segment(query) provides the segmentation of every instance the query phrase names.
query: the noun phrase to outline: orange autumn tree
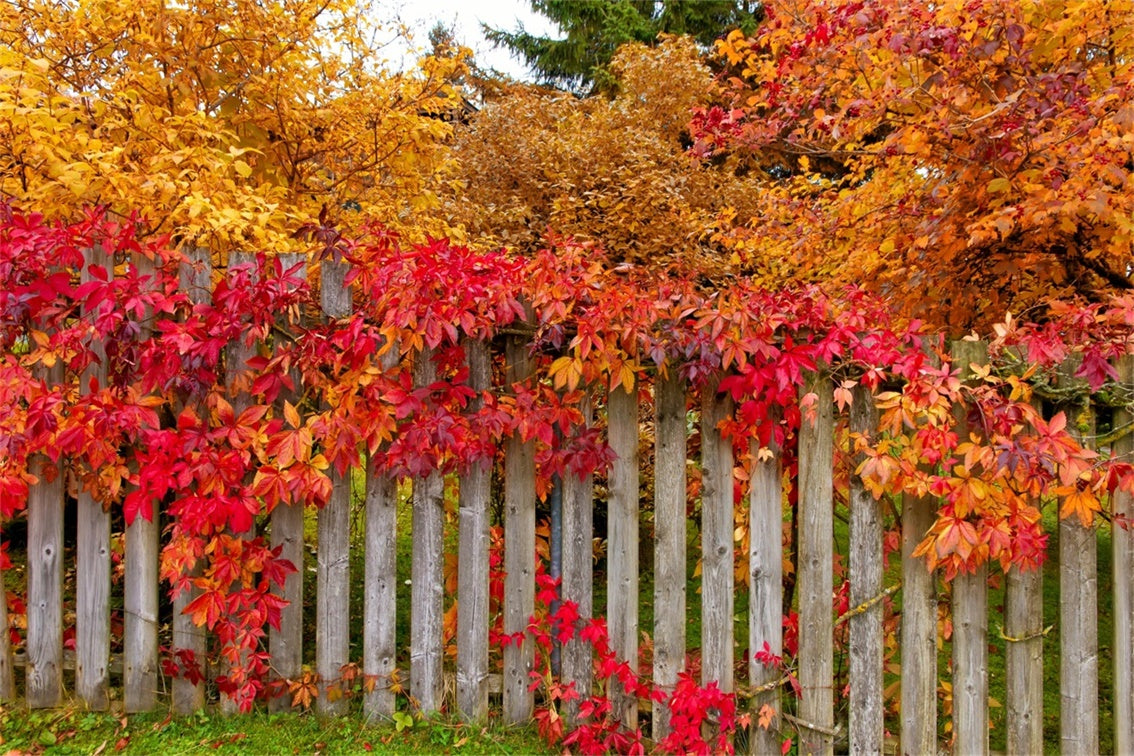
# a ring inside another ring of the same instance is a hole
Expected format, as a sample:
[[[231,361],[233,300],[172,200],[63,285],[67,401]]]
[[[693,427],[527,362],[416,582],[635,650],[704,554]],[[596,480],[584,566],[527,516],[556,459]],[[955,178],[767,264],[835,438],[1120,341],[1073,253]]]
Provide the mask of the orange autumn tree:
[[[465,51],[422,59],[415,70],[394,73],[381,58],[370,7],[354,0],[191,1],[173,4],[161,0],[20,0],[0,6],[0,196],[50,214],[86,204],[104,205],[121,214],[141,213],[152,230],[221,250],[283,251],[293,246],[292,233],[326,206],[334,216],[349,208],[403,227],[416,222],[415,214],[436,203],[427,181],[448,164],[440,144],[451,128],[440,116],[456,103],[451,81],[463,71]]]
[[[718,275],[731,269],[716,236],[731,225],[738,208],[750,202],[751,184],[698,163],[687,154],[689,110],[705,102],[713,79],[692,39],[671,37],[655,48],[635,43],[621,47],[610,66],[619,86],[615,95],[580,98],[551,90],[520,87],[505,96],[490,99],[457,139],[454,150],[461,167],[462,186],[452,199],[446,222],[463,227],[469,239],[529,252],[539,249],[547,230],[602,244],[615,261],[665,266],[677,263]]]
[[[1134,126],[1131,64],[1134,59],[1134,7],[1131,3],[1078,0],[1033,3],[939,2],[886,0],[842,3],[781,0],[767,4],[767,21],[752,39],[735,33],[718,46],[727,73],[720,79],[719,105],[699,110],[694,119],[698,153],[766,177],[751,227],[730,240],[748,268],[772,278],[864,282],[902,301],[905,309],[960,332],[999,320],[1006,310],[1022,313],[1047,297],[1077,295],[1096,301],[1131,287]]]

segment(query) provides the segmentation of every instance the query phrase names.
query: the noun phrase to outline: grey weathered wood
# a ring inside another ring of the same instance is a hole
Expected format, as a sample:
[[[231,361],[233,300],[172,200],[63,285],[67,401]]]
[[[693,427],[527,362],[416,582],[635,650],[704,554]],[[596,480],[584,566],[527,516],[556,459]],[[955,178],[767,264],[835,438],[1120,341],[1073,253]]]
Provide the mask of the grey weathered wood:
[[[937,753],[937,654],[936,650],[937,600],[936,576],[928,568],[924,558],[912,555],[934,523],[935,507],[932,499],[905,495],[902,506],[902,605],[901,626],[900,750],[904,756]]]
[[[207,661],[205,652],[207,636],[205,630],[194,625],[190,616],[184,613],[184,609],[200,593],[197,589],[191,588],[178,594],[173,600],[173,611],[171,644],[173,652],[184,651],[190,653],[203,674],[206,668]],[[184,257],[179,272],[179,287],[195,305],[208,303],[212,296],[212,274],[211,255],[207,249],[190,246],[183,248]],[[172,706],[175,714],[184,715],[203,709],[205,702],[204,682],[193,683],[184,677],[176,677],[172,683]],[[199,565],[192,573],[199,574]]]
[[[101,502],[96,500],[86,490],[80,490],[77,499],[76,644],[76,694],[87,707],[94,710],[103,710],[109,707],[110,596],[110,515]],[[89,394],[92,379],[96,381],[100,389],[105,387],[107,374],[105,351],[100,341],[91,345],[97,359],[84,373],[80,380],[80,394]],[[102,268],[113,277],[113,262],[103,248],[95,246],[85,253],[86,266],[80,275],[83,282],[95,280],[91,269]]]
[[[27,663],[25,667],[25,696],[29,708],[52,708],[62,704],[62,646],[63,624],[62,616],[64,479],[59,466],[42,455],[37,455],[30,460],[30,471],[40,479],[30,487],[27,508]],[[64,375],[62,362],[57,362],[52,368],[37,370],[37,376],[43,379],[49,388],[62,382]]]
[[[420,710],[426,713],[438,712],[442,706],[443,626],[443,498],[444,478],[438,470],[426,476],[413,478],[412,523],[413,545],[411,568],[410,691]],[[430,349],[416,355],[414,370],[414,385],[425,388],[436,381],[436,369]]]
[[[982,564],[971,573],[962,572],[954,578],[952,592],[953,630],[952,658],[953,662],[953,716],[956,752],[967,754],[987,754],[989,749],[988,690],[988,627],[987,564]],[[959,341],[952,344],[951,355],[954,366],[960,369],[962,380],[971,381],[971,366],[988,364],[987,347],[983,342]],[[968,439],[969,429],[962,415],[958,420],[958,437]]]
[[[158,682],[158,604],[159,502],[153,501],[151,519],[139,516],[127,526],[125,535],[123,645],[124,668],[123,677],[123,702],[126,713],[151,711],[157,704]],[[136,253],[131,260],[138,277],[151,276],[156,272],[152,259]],[[140,337],[145,340],[152,334],[148,322],[142,325]]]
[[[491,458],[473,463],[461,476],[459,498],[457,670],[456,677],[458,710],[465,720],[485,720],[488,715],[487,678],[488,674],[489,574],[489,529],[488,508],[491,478]],[[491,387],[491,361],[487,345],[480,341],[465,338],[464,345],[469,371],[468,386],[479,395],[469,403],[470,412],[477,412],[483,405],[480,394]]]
[[[1099,753],[1098,669],[1098,646],[1097,545],[1095,528],[1085,526],[1074,516],[1060,521],[1059,529],[1060,607],[1060,752],[1069,755]],[[1067,414],[1067,428],[1085,445],[1093,432],[1093,419],[1084,395],[1083,400],[1067,402],[1059,408]],[[1071,377],[1077,366],[1073,361],[1062,366],[1059,383],[1062,389],[1085,388],[1084,381]]]
[[[303,599],[304,557],[304,512],[302,503],[285,502],[277,505],[269,517],[272,549],[280,548],[280,558],[289,561],[297,570],[286,576],[283,586],[273,586],[272,591],[288,602],[280,611],[279,627],[269,627],[269,649],[273,673],[279,681],[297,680],[302,674],[303,644]],[[291,696],[284,692],[269,698],[268,705],[270,712],[287,711],[291,705]],[[306,256],[299,253],[280,254],[281,267],[284,272],[306,261]],[[277,398],[276,405],[277,416],[281,416],[285,401],[296,403],[295,392],[283,390]],[[305,272],[299,272],[298,278],[306,278]]]
[[[749,536],[750,599],[749,604],[749,680],[753,689],[774,686],[754,694],[750,704],[753,724],[749,728],[749,751],[754,756],[778,756],[781,752],[782,737],[780,731],[781,693],[776,683],[781,675],[780,669],[762,664],[755,654],[765,649],[777,657],[783,654],[783,508],[782,453],[774,438],[762,452],[753,444],[754,461],[751,474]],[[758,726],[761,711],[766,706],[772,710],[773,716],[767,729]]]
[[[1011,756],[1041,753],[1043,749],[1043,695],[1044,681],[1043,658],[1043,614],[1042,569],[1023,571],[1013,565],[1006,573],[1004,616],[1005,635],[1016,640],[1007,642],[1005,650],[1006,680],[1005,706],[1006,752]],[[1039,409],[1040,401],[1036,398],[1032,403]]]
[[[828,730],[834,726],[833,691],[833,427],[833,388],[830,378],[823,372],[808,373],[804,390],[817,396],[814,419],[804,416],[799,432],[799,540],[798,544],[799,640],[799,680],[801,688],[800,719]],[[821,731],[804,728],[800,734],[801,753],[833,754],[833,738]]]
[[[1114,639],[1134,639],[1134,529],[1134,496],[1124,490],[1113,493],[1114,525],[1112,532],[1112,573],[1114,584]],[[1116,753],[1134,753],[1134,642],[1114,642],[1114,744]],[[1127,355],[1119,360],[1117,366],[1120,380],[1124,386],[1124,396],[1128,402],[1134,395],[1134,357]],[[1113,443],[1112,456],[1129,461],[1134,457],[1134,436],[1127,434]],[[1114,413],[1114,427],[1118,429],[1128,427],[1134,420],[1134,414],[1128,408]]]
[[[505,538],[504,633],[509,634],[524,633],[534,609],[535,584],[535,505],[536,501],[534,441],[522,441],[516,433],[505,444],[504,518]],[[504,674],[503,689],[504,720],[511,724],[527,723],[533,714],[534,696],[528,689],[530,682],[529,672],[534,668],[534,651],[531,638],[526,633],[520,642],[509,644],[503,651]],[[506,346],[506,381],[511,385],[528,381],[534,369],[527,343],[511,337]]]
[[[1006,643],[1006,752],[1021,756],[1043,752],[1043,660],[1042,571],[1038,569],[1024,572],[1013,566],[1006,574],[1005,623],[1005,635],[1021,640]]]
[[[594,485],[592,474],[579,475],[569,470],[563,477],[564,541],[563,550],[562,596],[564,601],[575,602],[580,620],[585,621],[593,616],[593,564],[594,552],[593,531]],[[593,650],[591,644],[576,636],[565,644],[562,651],[562,678],[565,684],[573,684],[583,699],[591,694],[593,675]],[[593,409],[591,395],[585,392],[579,406],[585,427],[593,423]],[[565,704],[565,716],[570,727],[578,722],[578,699]]]
[[[316,673],[320,680],[315,707],[317,714],[324,716],[339,716],[347,712],[347,700],[339,689],[342,667],[349,661],[350,515],[351,475],[341,475],[332,468],[328,473],[332,483],[332,492],[326,504],[319,510],[317,518],[316,647]],[[332,320],[347,317],[351,311],[351,293],[344,281],[348,266],[345,262],[324,260],[321,267],[321,303],[325,316]]]
[[[863,613],[850,617],[848,630],[850,665],[849,746],[853,754],[882,754],[884,733],[883,712],[883,604],[879,601]],[[852,474],[850,480],[849,598],[852,607],[858,607],[878,598],[883,588],[882,548],[883,528],[881,503],[867,490],[859,476]],[[864,385],[854,388],[850,417],[850,431],[868,436],[876,432],[878,417],[872,394]],[[866,455],[861,454],[854,457],[856,467]]]
[[[607,405],[609,445],[615,457],[608,479],[607,619],[612,649],[618,660],[628,662],[633,670],[637,670],[638,645],[639,527],[639,472],[638,467],[639,411],[636,385],[630,393],[620,387],[610,390]],[[616,681],[612,681],[613,717],[631,729],[637,728],[637,698],[627,693]]]
[[[702,476],[702,579],[701,583],[702,641],[702,685],[715,681],[723,692],[731,692],[734,687],[734,639],[733,635],[734,579],[733,453],[731,441],[720,432],[719,423],[732,417],[733,403],[729,396],[718,393],[720,375],[712,377],[702,388],[701,440]]]
[[[675,687],[679,673],[685,669],[686,639],[686,538],[686,386],[673,365],[666,375],[658,377],[655,387],[655,411],[656,437],[654,487],[655,494],[654,507],[655,540],[654,549],[654,640],[653,679],[655,687],[669,695]],[[665,701],[654,703],[651,734],[659,742],[671,731],[668,705]]]
[[[366,474],[366,520],[365,531],[363,661],[363,673],[369,682],[363,701],[364,712],[368,718],[391,718],[395,709],[395,701],[391,685],[395,674],[396,648],[396,551],[398,493],[396,480],[379,467],[380,456],[372,454],[369,459]],[[390,345],[381,362],[383,369],[392,370],[400,359],[398,345]]]

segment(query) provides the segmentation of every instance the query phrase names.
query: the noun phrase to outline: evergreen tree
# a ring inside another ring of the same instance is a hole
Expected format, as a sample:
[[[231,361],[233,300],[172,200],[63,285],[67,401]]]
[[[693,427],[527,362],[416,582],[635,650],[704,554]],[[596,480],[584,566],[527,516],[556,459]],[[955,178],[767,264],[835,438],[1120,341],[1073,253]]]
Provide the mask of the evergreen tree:
[[[542,83],[582,94],[611,90],[614,83],[606,68],[618,46],[630,42],[655,43],[659,33],[691,35],[700,45],[708,47],[718,38],[737,27],[751,33],[762,15],[762,5],[756,0],[531,0],[532,9],[556,23],[565,37],[557,38],[536,36],[528,32],[520,24],[514,32],[484,26],[485,35],[496,47],[505,47],[524,60]]]

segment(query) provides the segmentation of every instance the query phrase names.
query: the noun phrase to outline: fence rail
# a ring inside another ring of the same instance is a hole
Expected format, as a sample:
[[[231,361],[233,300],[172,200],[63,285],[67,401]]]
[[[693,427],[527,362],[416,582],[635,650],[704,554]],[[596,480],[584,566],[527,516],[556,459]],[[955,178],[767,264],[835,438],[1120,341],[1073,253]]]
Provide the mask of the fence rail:
[[[820,370],[808,375],[805,393],[815,395],[815,418],[801,424],[797,471],[789,486],[798,490],[797,579],[800,701],[793,716],[784,710],[784,673],[757,660],[756,651],[783,654],[785,479],[782,453],[773,443],[755,455],[745,482],[737,478],[732,442],[720,430],[735,410],[715,376],[699,390],[672,372],[647,385],[588,392],[582,416],[601,423],[614,459],[599,497],[592,476],[563,475],[562,595],[587,619],[595,606],[595,507],[605,521],[605,616],[616,658],[637,667],[643,630],[652,636],[652,680],[660,691],[672,691],[688,659],[688,585],[689,505],[699,504],[700,676],[725,691],[738,691],[753,717],[747,740],[752,753],[779,753],[783,736],[796,737],[805,753],[833,753],[836,741],[859,753],[884,750],[883,598],[894,593],[883,584],[883,507],[849,470],[840,474],[850,482],[849,616],[837,617],[833,609],[836,449],[848,437],[837,428],[832,378]],[[315,638],[303,635],[303,576],[311,566],[301,505],[280,506],[256,524],[297,568],[278,593],[289,602],[264,640],[274,677],[296,681],[309,657],[321,682],[315,708],[326,717],[345,714],[348,702],[332,688],[350,661],[350,616],[363,616],[361,673],[369,682],[362,698],[365,714],[388,718],[396,708],[394,690],[407,683],[414,704],[426,713],[454,707],[466,718],[483,719],[496,704],[510,723],[533,718],[535,653],[531,639],[505,646],[498,672],[490,663],[490,514],[493,468],[486,462],[458,475],[458,544],[446,546],[444,535],[445,476],[436,471],[412,479],[411,609],[408,638],[395,636],[399,484],[373,465],[352,489],[353,475],[332,474],[333,493],[317,517]],[[138,519],[125,529],[122,587],[111,589],[111,518],[101,505],[80,493],[77,537],[64,543],[65,474],[40,457],[27,506],[25,652],[0,645],[0,697],[14,698],[13,669],[24,668],[23,698],[29,708],[58,707],[65,700],[64,671],[74,670],[74,694],[92,710],[112,705],[111,678],[120,680],[127,713],[169,705],[180,715],[206,707],[206,680],[163,677],[158,642],[205,659],[211,639],[185,612],[192,590],[174,599],[168,640],[160,626],[158,555],[160,517]],[[901,750],[907,754],[938,750],[938,579],[913,552],[932,524],[936,505],[930,498],[905,498],[901,515]],[[1098,646],[1095,530],[1066,521],[1060,528],[1062,749],[1084,753],[1098,750]],[[1045,650],[1039,573],[1008,570],[1003,625],[1007,643],[1007,731],[1010,752],[1035,752],[1043,743],[1042,656]],[[952,581],[952,719],[957,753],[988,752],[988,573],[980,571]],[[503,633],[523,636],[536,607],[537,489],[534,443],[517,435],[504,443],[501,494],[504,534]],[[1134,744],[1130,643],[1134,609],[1134,549],[1128,529],[1113,529],[1115,608],[1115,748],[1123,752]],[[535,381],[527,342],[510,335],[505,347],[465,340],[470,386],[479,394]],[[612,693],[615,717],[634,728],[647,713],[658,741],[671,730],[666,702],[646,702],[618,686]],[[348,317],[352,308],[343,265],[322,263],[322,311],[331,320]],[[592,650],[576,637],[562,649],[561,678],[583,692],[593,685]],[[833,638],[844,621],[849,627],[849,721],[837,720]],[[363,605],[350,606],[351,497],[358,499],[365,554]],[[446,655],[444,565],[448,550],[457,553],[458,605],[454,660]],[[208,302],[212,275],[208,253],[191,249],[180,281],[196,302]],[[227,380],[240,413],[242,372],[263,347],[248,343],[229,351]],[[850,431],[869,435],[879,422],[869,391],[859,388],[852,405]],[[737,528],[747,529],[747,619],[737,623]],[[641,556],[652,553],[652,627],[641,626]],[[645,533],[641,457],[651,460],[653,543],[642,548]],[[437,380],[431,353],[415,354],[414,386],[425,391]],[[63,652],[65,591],[75,596],[76,651]],[[122,655],[111,655],[111,608],[122,590]],[[962,341],[954,355],[957,365],[986,361],[981,344]],[[76,553],[75,585],[64,586],[64,556]],[[105,357],[79,385],[106,381]],[[1116,494],[1115,515],[1131,517],[1130,495]],[[492,357],[506,361],[502,384],[492,386]],[[699,466],[688,456],[691,433],[700,438]],[[687,497],[693,467],[699,467],[699,495]],[[399,645],[409,647],[408,668],[397,671]],[[268,702],[273,711],[291,706],[286,692]],[[42,375],[49,384],[64,380],[57,368]],[[747,665],[737,666],[737,646],[747,648]],[[277,410],[303,391],[281,394]],[[570,722],[580,715],[575,702],[565,709]],[[1129,455],[1129,437],[1111,451]],[[1134,384],[1128,359],[1122,380]]]

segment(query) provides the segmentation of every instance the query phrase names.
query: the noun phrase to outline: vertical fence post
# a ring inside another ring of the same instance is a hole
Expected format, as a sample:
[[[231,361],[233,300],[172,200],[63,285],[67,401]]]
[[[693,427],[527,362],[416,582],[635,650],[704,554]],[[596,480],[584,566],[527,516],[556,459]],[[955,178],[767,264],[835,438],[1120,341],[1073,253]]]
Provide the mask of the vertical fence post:
[[[927,497],[916,497],[906,494],[902,503],[902,582],[900,716],[900,748],[903,756],[937,753],[937,656],[936,652],[937,594],[935,574],[929,570],[924,558],[914,557],[913,553],[934,523],[934,501]]]
[[[1060,520],[1059,528],[1060,606],[1060,672],[1061,704],[1060,751],[1065,754],[1097,753],[1099,748],[1098,718],[1097,551],[1095,527],[1086,527],[1075,517]],[[1067,413],[1067,428],[1085,445],[1093,432],[1093,420],[1084,380],[1071,377],[1078,365],[1070,360],[1061,367],[1059,379],[1060,388],[1083,394],[1063,403],[1061,409]]]
[[[442,474],[436,470],[423,477],[413,478],[412,523],[413,545],[411,569],[411,603],[410,684],[411,694],[422,712],[431,713],[440,710],[442,702],[443,622],[443,498],[444,480]],[[415,356],[414,371],[414,385],[418,388],[426,388],[437,380],[432,350],[424,349]]]
[[[1114,745],[1116,753],[1134,753],[1134,645],[1129,640],[1134,637],[1134,529],[1134,497],[1128,491],[1116,490],[1113,495],[1112,560],[1112,572],[1114,584],[1114,722],[1115,736]],[[1125,408],[1115,412],[1113,426],[1116,432],[1125,434],[1113,443],[1111,458],[1129,461],[1134,453],[1134,440],[1129,427],[1134,421],[1134,415],[1126,404]],[[1134,398],[1134,356],[1126,355],[1118,361],[1117,368],[1122,388],[1119,396],[1128,403]]]
[[[458,709],[465,720],[486,720],[488,713],[487,681],[488,671],[489,577],[489,530],[488,511],[491,477],[491,458],[473,463],[461,478],[459,500],[457,671],[456,676]],[[484,407],[481,395],[491,387],[491,363],[488,345],[479,340],[464,339],[464,347],[469,369],[469,387],[476,395],[470,403],[469,410],[474,413]]]
[[[960,572],[953,580],[952,593],[953,628],[953,717],[957,753],[987,754],[989,730],[988,715],[988,618],[987,563],[983,563],[971,573]],[[960,369],[962,380],[971,381],[973,365],[985,365],[988,360],[986,344],[973,341],[959,341],[952,344],[951,353],[953,364]],[[962,441],[968,438],[969,430],[963,416],[959,417],[958,436]]]
[[[203,674],[207,665],[205,630],[196,626],[184,610],[198,594],[196,587],[181,591],[173,600],[172,637],[172,647],[175,652],[181,651],[191,654]],[[184,256],[179,275],[180,288],[194,304],[208,303],[212,296],[212,269],[210,252],[203,248],[189,246],[184,249]],[[173,710],[175,714],[184,715],[203,709],[205,702],[205,690],[202,680],[194,683],[185,677],[176,677],[172,684]]]
[[[27,617],[27,660],[25,670],[25,697],[30,708],[51,708],[62,704],[62,644],[63,626],[62,613],[64,480],[60,465],[41,455],[35,455],[28,466],[39,481],[30,487],[26,518],[28,534]],[[64,380],[63,364],[57,361],[51,368],[40,368],[36,373],[49,390]]]
[[[562,591],[563,600],[575,602],[581,622],[590,619],[593,613],[593,516],[594,494],[593,474],[588,473],[581,476],[568,469],[563,478],[564,520],[563,570]],[[572,684],[583,699],[590,697],[593,677],[593,660],[591,645],[577,635],[564,646],[562,654],[562,678],[565,684]],[[585,392],[579,407],[585,427],[592,425],[593,413],[591,395]],[[579,699],[566,704],[566,718],[570,727],[578,722]]]
[[[7,608],[7,592],[0,579],[0,704],[15,699],[15,680],[13,660],[10,638],[10,626]],[[32,553],[29,547],[28,554]]]
[[[315,710],[320,716],[340,716],[346,712],[346,700],[337,689],[343,665],[347,664],[349,651],[349,633],[350,521],[351,475],[349,469],[344,476],[332,469],[328,472],[332,483],[332,493],[317,517],[316,673],[320,678]],[[350,288],[344,283],[349,264],[325,259],[321,265],[321,303],[326,319],[333,320],[349,316],[352,308]]]
[[[638,468],[639,412],[636,381],[630,392],[615,386],[608,394],[608,422],[609,444],[616,458],[609,475],[607,574],[607,616],[613,651],[619,661],[627,662],[633,671],[638,672],[637,655],[639,563],[639,472]],[[637,699],[616,681],[612,681],[613,717],[631,730],[637,729]]]
[[[783,650],[783,509],[782,454],[773,437],[766,448],[760,449],[753,443],[753,465],[751,477],[749,527],[750,541],[749,552],[750,586],[749,615],[749,677],[751,686],[759,691],[751,699],[752,723],[749,728],[749,751],[754,756],[776,756],[781,753],[780,715],[781,711],[780,670],[759,661],[755,654],[766,649],[772,655],[781,657]],[[768,728],[761,728],[758,723],[765,706],[772,710]]]
[[[848,628],[850,664],[849,747],[853,754],[882,754],[884,732],[883,715],[883,605],[877,598],[883,589],[882,550],[883,528],[881,503],[866,489],[860,477],[852,472],[850,479],[850,510],[849,597],[851,606],[856,608],[872,601],[877,602],[864,612],[851,617]],[[878,417],[872,393],[867,387],[860,385],[854,389],[850,418],[850,432],[869,436],[877,431]],[[860,454],[851,456],[856,466],[866,455]]]
[[[269,650],[274,677],[280,681],[295,680],[302,674],[304,554],[304,509],[302,503],[288,501],[277,505],[272,511],[270,517],[271,546],[280,549],[280,557],[296,567],[296,571],[286,576],[283,586],[273,586],[273,592],[288,602],[280,611],[279,627],[269,627]],[[290,707],[291,700],[285,689],[279,691],[268,700],[269,712],[287,711]],[[281,269],[285,272],[306,262],[306,255],[301,253],[287,253],[279,256]],[[298,391],[284,389],[276,399],[276,416],[281,416],[285,402],[295,402]],[[306,279],[305,266],[296,274],[299,279]],[[298,371],[293,370],[293,379],[298,388]]]
[[[800,608],[799,613],[799,680],[802,691],[799,713],[804,722],[817,728],[804,727],[800,737],[801,754],[832,754],[833,738],[829,733],[834,726],[833,693],[833,388],[829,376],[820,371],[807,374],[804,391],[815,394],[814,417],[809,418],[805,409],[799,433],[799,532],[798,559]]]
[[[109,705],[110,599],[110,515],[101,502],[96,500],[89,492],[82,490],[78,493],[77,514],[76,635],[76,693],[85,705],[92,710],[105,710]],[[105,388],[107,375],[105,351],[101,342],[91,345],[97,360],[80,378],[80,395],[89,394],[91,382],[96,381],[100,389]],[[81,280],[85,283],[96,280],[93,270],[101,267],[109,277],[113,277],[113,262],[101,247],[96,246],[87,250]]]
[[[392,686],[395,671],[396,651],[396,553],[398,492],[396,480],[380,468],[380,454],[370,454],[366,472],[365,511],[366,516],[365,535],[363,651],[363,673],[367,681],[363,707],[367,718],[391,718],[396,708]],[[392,370],[400,360],[398,344],[389,344],[381,363],[384,370]]]
[[[124,708],[127,713],[151,711],[157,706],[158,670],[158,599],[159,502],[152,503],[152,516],[149,520],[140,515],[126,528],[124,569],[123,686]],[[153,276],[155,270],[153,260],[136,252],[131,261],[137,277]],[[151,325],[143,323],[139,338],[145,340],[151,338]],[[147,311],[147,319],[153,315]]]
[[[664,376],[659,376],[655,384],[655,406],[656,442],[654,484],[655,497],[654,510],[655,537],[654,554],[654,638],[653,679],[656,688],[672,695],[679,673],[685,669],[686,635],[686,461],[687,449],[686,426],[686,386],[675,365],[671,365]],[[651,734],[658,743],[671,732],[669,702],[654,702]]]
[[[1011,756],[1041,753],[1043,749],[1043,692],[1044,684],[1043,661],[1043,616],[1042,567],[1024,572],[1014,565],[1006,571],[1005,604],[1005,634],[1014,640],[1008,641],[1005,649],[1006,701],[1006,752]],[[1039,409],[1039,400],[1033,400],[1033,404]]]
[[[534,703],[529,674],[534,666],[534,650],[532,640],[526,633],[529,619],[534,611],[535,583],[535,503],[536,499],[534,441],[522,441],[517,431],[507,441],[505,447],[504,515],[505,540],[504,633],[519,638],[505,647],[503,654],[503,702],[505,722],[512,724],[527,723],[532,716]],[[529,381],[534,369],[527,342],[517,337],[509,337],[506,347],[506,382],[511,386]]]
[[[701,446],[702,458],[702,571],[701,594],[702,616],[702,685],[715,681],[723,692],[732,692],[734,685],[734,648],[733,625],[734,591],[734,507],[733,460],[731,440],[722,434],[719,424],[733,415],[732,398],[718,392],[721,375],[713,375],[702,388]]]

